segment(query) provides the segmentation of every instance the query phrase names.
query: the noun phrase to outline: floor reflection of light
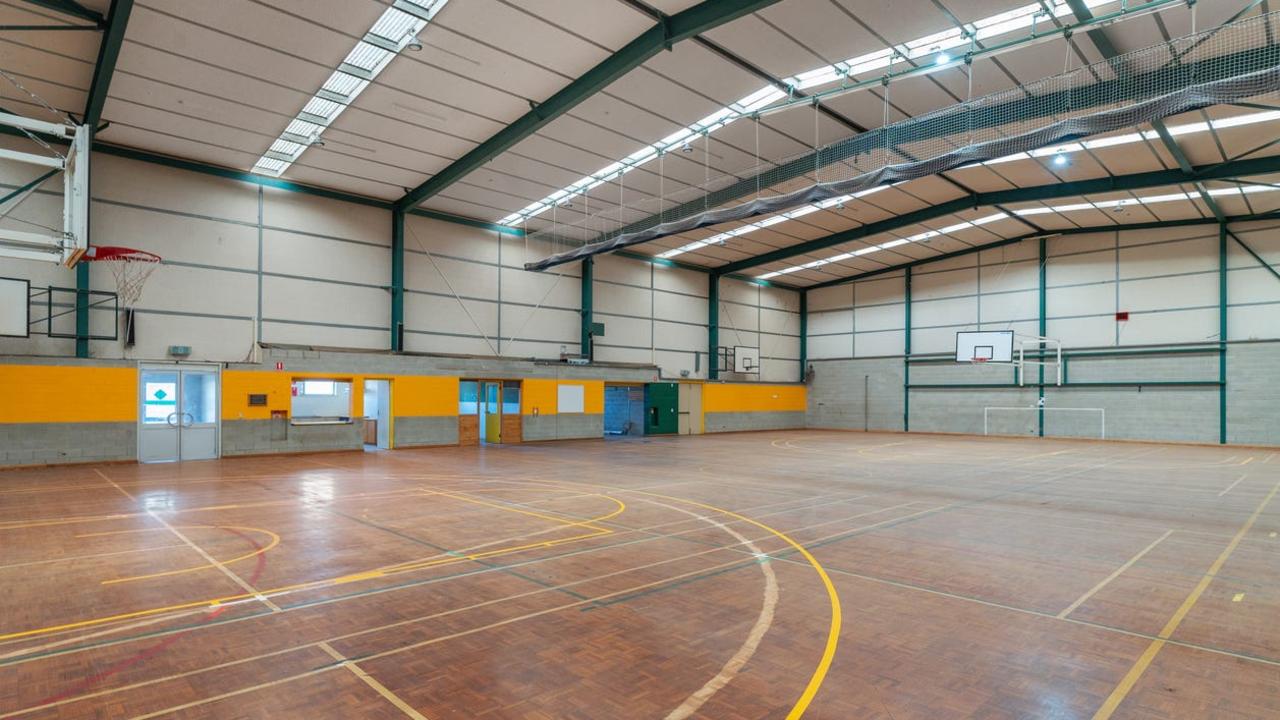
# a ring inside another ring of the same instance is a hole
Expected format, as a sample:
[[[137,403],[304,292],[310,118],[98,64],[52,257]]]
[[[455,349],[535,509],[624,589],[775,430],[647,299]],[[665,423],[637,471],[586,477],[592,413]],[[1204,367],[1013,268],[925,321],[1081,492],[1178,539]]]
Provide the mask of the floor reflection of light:
[[[172,493],[168,491],[155,491],[142,494],[139,498],[145,511],[170,511],[176,509],[176,499]]]
[[[309,473],[302,477],[300,485],[304,500],[313,501],[332,501],[335,496],[333,477],[327,474]]]

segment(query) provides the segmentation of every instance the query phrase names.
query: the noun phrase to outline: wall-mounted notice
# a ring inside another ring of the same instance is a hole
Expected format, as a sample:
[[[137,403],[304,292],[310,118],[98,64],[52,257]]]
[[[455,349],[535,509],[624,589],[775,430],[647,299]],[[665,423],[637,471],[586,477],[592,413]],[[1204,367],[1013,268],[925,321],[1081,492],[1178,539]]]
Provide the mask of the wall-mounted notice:
[[[571,413],[583,413],[585,408],[584,399],[584,386],[580,385],[558,384],[557,411],[560,414]]]

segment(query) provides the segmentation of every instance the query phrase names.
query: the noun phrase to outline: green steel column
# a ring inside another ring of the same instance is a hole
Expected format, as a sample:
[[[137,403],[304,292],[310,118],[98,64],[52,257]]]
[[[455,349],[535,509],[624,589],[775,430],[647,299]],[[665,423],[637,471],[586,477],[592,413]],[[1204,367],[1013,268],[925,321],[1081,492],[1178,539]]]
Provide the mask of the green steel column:
[[[799,328],[799,362],[800,366],[799,377],[799,382],[805,382],[806,377],[807,359],[807,341],[808,337],[807,328],[807,318],[808,312],[807,291],[802,289],[799,293],[799,311],[800,315]]]
[[[75,265],[76,279],[75,322],[76,331],[75,352],[77,358],[89,358],[89,314],[90,262],[82,261]]]
[[[909,432],[910,361],[911,349],[911,296],[912,268],[909,266],[905,268],[904,283],[904,377],[903,389],[904,393],[904,401],[903,428],[904,432]]]
[[[593,258],[589,257],[582,260],[581,273],[581,313],[580,355],[589,359],[592,355],[592,347],[593,301],[593,273],[594,263]]]
[[[1227,254],[1227,226],[1222,222],[1219,226],[1219,440],[1220,444],[1227,444],[1227,364],[1228,314]]]
[[[708,274],[709,283],[708,288],[708,362],[707,377],[711,380],[718,379],[717,353],[718,347],[718,321],[719,299],[719,275],[714,272]]]
[[[1046,266],[1047,258],[1047,240],[1044,236],[1039,241],[1039,316],[1038,335],[1043,338],[1047,336],[1047,320],[1046,316],[1047,308]],[[1038,376],[1039,397],[1038,410],[1038,433],[1039,437],[1044,437],[1044,422],[1045,374],[1044,370],[1045,354],[1045,345],[1043,341],[1039,343],[1040,361]]]
[[[75,357],[80,358],[89,358],[89,292],[91,288],[90,277],[90,263],[83,259],[75,265],[76,292],[74,313],[75,327]],[[86,219],[86,233],[92,238],[92,204],[91,202],[89,215]],[[91,162],[89,180],[89,192],[92,199],[93,175]],[[93,129],[90,127],[90,147],[93,141]],[[120,322],[117,317],[115,321]]]
[[[405,212],[393,209],[392,214],[391,303],[391,321],[390,325],[391,337],[390,347],[392,351],[403,351],[404,299],[404,276],[405,254],[404,234],[405,230]]]

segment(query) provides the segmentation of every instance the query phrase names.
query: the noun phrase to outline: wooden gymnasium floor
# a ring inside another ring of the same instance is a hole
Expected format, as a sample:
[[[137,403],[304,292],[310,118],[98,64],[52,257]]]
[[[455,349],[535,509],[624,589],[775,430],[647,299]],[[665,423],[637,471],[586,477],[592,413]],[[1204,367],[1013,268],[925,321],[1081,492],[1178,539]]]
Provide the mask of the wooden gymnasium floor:
[[[1255,449],[805,431],[662,439],[240,459],[162,466],[106,465],[0,472],[0,718],[717,718],[1265,718],[1280,716],[1280,453]]]

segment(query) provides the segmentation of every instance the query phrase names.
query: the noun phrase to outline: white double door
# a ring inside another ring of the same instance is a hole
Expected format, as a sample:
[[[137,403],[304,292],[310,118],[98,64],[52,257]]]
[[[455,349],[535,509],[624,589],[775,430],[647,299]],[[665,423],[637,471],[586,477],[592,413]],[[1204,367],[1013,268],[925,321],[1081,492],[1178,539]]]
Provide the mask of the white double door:
[[[219,438],[220,377],[218,366],[186,365],[171,364],[167,365],[144,365],[140,367],[139,398],[139,425],[138,458],[140,462],[167,462],[218,458]]]

